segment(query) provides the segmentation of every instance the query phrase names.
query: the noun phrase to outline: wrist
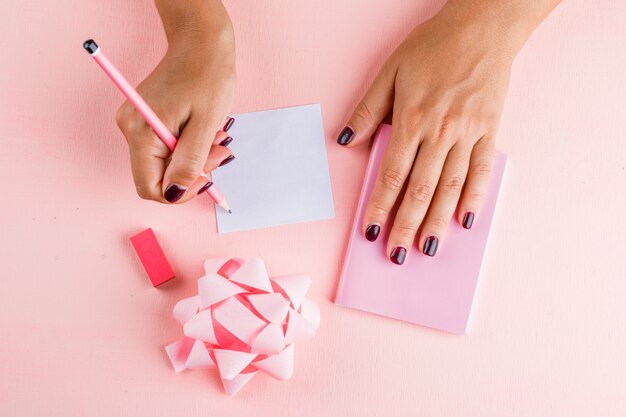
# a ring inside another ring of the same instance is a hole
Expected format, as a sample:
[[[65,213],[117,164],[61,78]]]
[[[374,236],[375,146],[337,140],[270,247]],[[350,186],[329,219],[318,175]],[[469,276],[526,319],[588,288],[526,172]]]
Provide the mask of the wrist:
[[[168,43],[168,51],[192,53],[209,49],[218,52],[234,48],[234,31],[228,14],[220,0],[187,0],[182,2],[167,0],[156,0],[156,4],[162,19],[163,25]]]
[[[518,3],[524,2],[498,2],[478,0],[471,1],[463,0],[449,0],[435,17],[442,20],[447,27],[452,27],[456,30],[473,34],[478,42],[482,40],[489,43],[489,47],[500,51],[513,59],[522,47],[534,29],[538,24],[531,14],[524,14]]]
[[[168,47],[165,57],[167,61],[173,64],[175,68],[185,67],[185,73],[212,77],[211,71],[215,71],[217,66],[234,72],[235,64],[235,45],[234,32],[229,20],[217,22],[204,22],[199,30],[178,30],[176,34],[168,38]]]
[[[179,26],[172,30],[166,30],[168,44],[168,48],[179,49],[183,47],[194,48],[201,48],[210,46],[215,47],[227,47],[234,46],[234,31],[230,20],[227,16],[223,19],[216,20],[215,18],[208,19],[200,18],[194,18]]]
[[[207,25],[202,30],[194,31],[180,31],[174,36],[168,39],[168,55],[206,57],[210,56],[214,57],[218,56],[227,61],[232,56],[234,60],[234,52],[235,44],[234,33],[230,25]]]

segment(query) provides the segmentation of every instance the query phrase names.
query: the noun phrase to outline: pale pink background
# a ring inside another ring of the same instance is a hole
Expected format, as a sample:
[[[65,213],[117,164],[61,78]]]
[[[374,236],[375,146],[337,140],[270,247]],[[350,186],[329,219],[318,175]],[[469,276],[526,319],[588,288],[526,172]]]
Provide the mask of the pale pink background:
[[[411,27],[434,13],[443,2],[410,0],[226,1],[237,29],[239,88],[234,110],[239,112],[315,102],[322,104],[337,219],[217,237],[211,204],[206,198],[182,207],[166,207],[137,199],[133,188],[125,144],[112,119],[122,98],[80,47],[85,38],[93,36],[135,84],[153,68],[166,46],[152,1],[0,1],[0,123],[3,133],[0,161],[2,207],[0,260],[3,274],[0,286],[0,416],[410,416],[624,416],[626,408],[626,82],[625,25],[626,2],[615,0],[568,0],[538,29],[516,61],[499,137],[499,147],[509,155],[509,166],[495,220],[469,336],[455,336],[338,307],[331,304],[368,150],[349,151],[334,145],[334,137],[384,58]],[[262,255],[273,273],[308,272],[314,281],[309,295],[321,305],[323,323],[315,340],[297,346],[295,376],[287,383],[259,376],[235,398],[225,397],[214,373],[198,371],[175,375],[161,347],[181,334],[170,313],[175,301],[192,293],[204,257]],[[154,228],[180,277],[158,291],[149,286],[127,238],[147,225]]]

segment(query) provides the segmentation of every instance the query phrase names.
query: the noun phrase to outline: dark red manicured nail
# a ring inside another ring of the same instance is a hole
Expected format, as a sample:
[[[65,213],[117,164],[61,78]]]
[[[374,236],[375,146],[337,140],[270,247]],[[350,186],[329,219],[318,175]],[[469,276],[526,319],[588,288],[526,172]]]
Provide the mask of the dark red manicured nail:
[[[346,126],[341,132],[338,137],[337,139],[337,143],[341,145],[346,145],[351,142],[354,136],[354,130],[348,126]]]
[[[429,236],[425,241],[423,253],[427,255],[432,257],[436,254],[438,246],[438,237],[436,236]]]
[[[197,194],[199,195],[207,191],[213,184],[213,182],[209,181],[200,189],[199,189]]]
[[[229,117],[222,129],[225,133],[226,132],[231,128],[234,123],[235,119],[231,117]]]
[[[220,146],[222,146],[226,147],[232,142],[233,138],[229,136],[219,143]]]
[[[235,157],[234,155],[230,155],[222,161],[219,165],[219,167],[221,167],[231,162],[235,159]]]
[[[176,184],[170,184],[166,189],[164,193],[164,197],[168,202],[173,203],[177,202],[184,194],[186,190],[186,188],[178,185]]]
[[[474,219],[474,213],[472,212],[466,212],[464,215],[462,224],[463,228],[468,229],[469,229],[472,227]]]
[[[398,265],[402,265],[405,261],[407,252],[406,248],[398,246],[393,249],[390,257],[392,262]]]
[[[373,242],[377,239],[381,229],[379,225],[375,224],[370,224],[366,229],[365,236],[368,241]]]

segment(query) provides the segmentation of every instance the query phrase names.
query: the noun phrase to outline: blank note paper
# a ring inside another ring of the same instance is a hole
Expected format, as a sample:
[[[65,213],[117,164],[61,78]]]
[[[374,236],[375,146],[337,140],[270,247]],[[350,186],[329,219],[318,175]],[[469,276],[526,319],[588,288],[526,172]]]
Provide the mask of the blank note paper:
[[[233,213],[228,214],[217,208],[218,233],[241,231],[318,220],[334,218],[334,209],[328,167],[320,104],[307,105],[234,115],[236,122],[228,132],[234,139],[229,146],[236,157],[233,162],[214,171],[213,179],[227,198]]]

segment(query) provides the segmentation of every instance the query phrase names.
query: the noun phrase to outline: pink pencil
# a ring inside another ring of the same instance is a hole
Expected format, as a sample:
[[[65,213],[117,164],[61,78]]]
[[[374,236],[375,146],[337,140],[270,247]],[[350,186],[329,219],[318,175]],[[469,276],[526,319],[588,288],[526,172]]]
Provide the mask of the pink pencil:
[[[145,101],[115,66],[108,59],[93,40],[90,39],[84,42],[83,47],[93,58],[121,91],[134,106],[135,108],[152,128],[157,135],[172,152],[177,144],[177,139]],[[229,213],[231,212],[225,197],[220,191],[214,183],[206,192],[211,196],[215,203]],[[208,179],[204,172],[202,176]]]

